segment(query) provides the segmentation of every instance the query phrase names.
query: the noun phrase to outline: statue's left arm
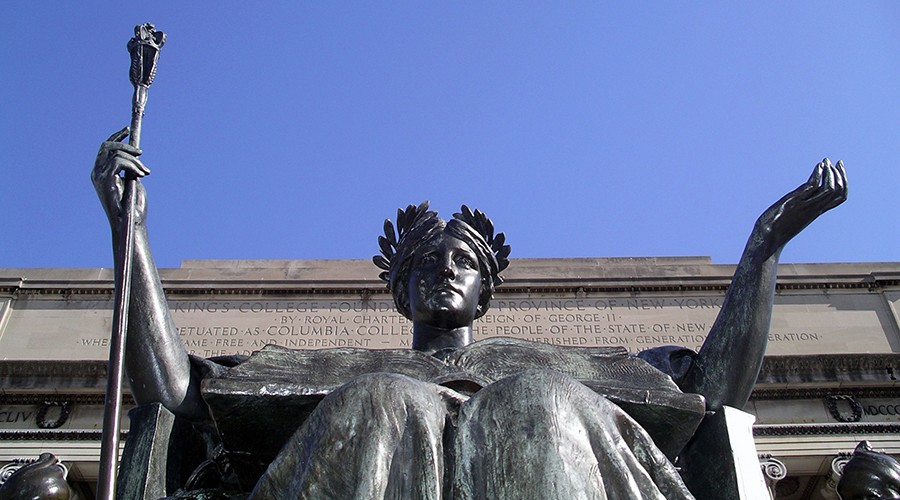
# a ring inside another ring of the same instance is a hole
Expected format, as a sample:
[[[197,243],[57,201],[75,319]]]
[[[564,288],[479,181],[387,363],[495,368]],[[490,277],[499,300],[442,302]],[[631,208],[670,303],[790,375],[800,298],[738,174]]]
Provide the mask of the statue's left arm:
[[[820,215],[844,202],[847,196],[846,175],[841,161],[834,165],[826,158],[816,166],[808,181],[786,195],[766,210],[756,221],[718,315],[706,340],[680,385],[683,390],[703,395],[707,400],[707,409],[714,411],[725,405],[742,408],[748,400],[759,373],[766,349],[773,306],[778,262],[782,250],[789,241]]]

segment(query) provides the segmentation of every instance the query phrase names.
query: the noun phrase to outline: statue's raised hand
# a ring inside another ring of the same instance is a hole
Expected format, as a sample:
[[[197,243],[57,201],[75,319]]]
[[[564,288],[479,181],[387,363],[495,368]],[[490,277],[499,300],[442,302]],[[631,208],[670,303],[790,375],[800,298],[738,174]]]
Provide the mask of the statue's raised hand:
[[[757,220],[751,241],[755,239],[767,250],[773,254],[779,252],[785,244],[820,215],[844,202],[847,198],[847,179],[842,161],[838,161],[836,165],[832,165],[829,159],[825,158],[817,164],[808,181],[786,195],[766,210]]]
[[[139,159],[140,149],[122,142],[130,133],[127,127],[110,136],[100,147],[91,178],[111,225],[114,254],[117,266],[123,263],[126,248],[122,248],[123,222],[126,214],[123,208],[123,199],[129,179],[133,179],[133,250],[131,262],[131,290],[128,317],[128,333],[125,340],[125,368],[133,396],[138,404],[160,403],[176,415],[196,421],[209,420],[209,413],[200,393],[200,377],[192,367],[171,315],[159,275],[151,254],[145,219],[146,215],[146,193],[139,179],[151,172]]]
[[[833,166],[827,158],[818,163],[807,181],[783,197],[761,214],[755,224],[722,304],[721,309],[693,365],[681,380],[680,385],[685,392],[696,392],[706,397],[708,411],[717,411],[725,405],[740,409],[746,405],[759,374],[768,342],[777,278],[778,263],[782,249],[790,240],[822,214],[844,202],[847,197],[847,180],[842,161]]]
[[[138,179],[150,173],[149,169],[137,158],[141,155],[141,150],[121,141],[129,135],[129,128],[126,127],[112,135],[101,144],[91,175],[91,179],[113,229],[118,229],[122,213],[122,201],[124,190],[124,177],[129,176]],[[143,224],[146,211],[146,195],[143,187],[139,180],[135,182],[135,224],[139,225]]]

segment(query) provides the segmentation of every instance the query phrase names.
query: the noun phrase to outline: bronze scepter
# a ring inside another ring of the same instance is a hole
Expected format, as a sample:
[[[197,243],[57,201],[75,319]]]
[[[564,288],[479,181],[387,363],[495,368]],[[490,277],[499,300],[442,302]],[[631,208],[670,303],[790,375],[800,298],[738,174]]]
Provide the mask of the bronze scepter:
[[[134,241],[135,179],[134,175],[126,174],[122,203],[123,218],[121,223],[119,253],[116,263],[115,302],[107,378],[97,495],[99,499],[112,500],[115,496],[115,487],[118,459],[124,356],[130,296]],[[152,24],[147,23],[134,27],[135,36],[126,44],[132,60],[129,75],[134,88],[129,144],[139,149],[142,120],[150,86],[155,76],[159,52],[166,39],[166,34],[156,30]]]

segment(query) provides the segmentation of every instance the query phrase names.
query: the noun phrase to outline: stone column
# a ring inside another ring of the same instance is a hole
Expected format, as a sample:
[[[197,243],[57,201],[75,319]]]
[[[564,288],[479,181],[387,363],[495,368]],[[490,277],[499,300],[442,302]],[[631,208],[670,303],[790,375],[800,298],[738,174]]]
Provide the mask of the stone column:
[[[841,500],[836,489],[838,483],[841,479],[844,467],[850,461],[850,455],[842,454],[833,459],[831,463],[831,467],[826,479],[825,485],[820,489],[820,493],[825,500]]]
[[[776,484],[787,476],[787,470],[785,464],[767,454],[763,454],[759,456],[760,461],[760,465],[767,488],[771,499],[775,500],[775,490]]]

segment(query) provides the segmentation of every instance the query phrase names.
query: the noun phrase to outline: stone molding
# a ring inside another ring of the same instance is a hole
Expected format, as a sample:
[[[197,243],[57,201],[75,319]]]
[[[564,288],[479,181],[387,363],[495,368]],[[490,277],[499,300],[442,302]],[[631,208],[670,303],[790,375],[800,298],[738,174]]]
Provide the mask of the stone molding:
[[[12,360],[0,361],[0,377],[20,377],[24,376],[39,377],[92,377],[97,376],[105,378],[107,370],[107,362],[94,360],[74,361],[44,361],[36,360],[32,361]]]
[[[757,390],[769,389],[768,385],[825,384],[835,385],[849,383],[880,383],[893,386],[900,386],[900,353],[885,354],[827,354],[812,356],[802,355],[766,356],[757,381]]]
[[[900,424],[892,423],[839,423],[835,424],[792,424],[762,425],[754,426],[753,433],[754,437],[773,436],[831,435],[850,434],[900,434]]]
[[[103,406],[105,402],[105,397],[104,393],[55,393],[4,393],[0,394],[0,404],[7,405],[42,405],[46,403],[55,404],[69,403],[70,405],[91,406]],[[130,394],[123,395],[123,403],[127,405],[131,405],[135,404],[133,398]]]
[[[858,387],[842,386],[840,387],[809,387],[793,388],[789,387],[769,388],[756,387],[753,392],[750,399],[752,401],[781,400],[814,400],[826,398],[830,396],[847,395],[857,398],[874,399],[881,399],[900,398],[900,386],[880,387]]]
[[[510,268],[504,273],[506,281],[497,293],[587,293],[724,291],[730,283],[735,266],[714,264],[706,257],[660,257],[650,258],[512,259]],[[160,270],[164,289],[171,295],[228,294],[298,295],[387,293],[374,265],[369,260],[297,260],[293,261],[187,261],[182,268]],[[780,264],[777,287],[778,291],[797,290],[861,289],[872,291],[900,286],[900,263],[845,263],[841,264]],[[108,295],[112,293],[113,277],[110,269],[0,269],[0,295]]]
[[[61,431],[47,430],[34,431],[30,430],[0,430],[0,441],[100,441],[102,436],[102,431],[93,431],[65,430]],[[124,431],[120,433],[120,437],[123,441],[127,436],[128,432]]]
[[[166,293],[171,297],[205,295],[266,296],[349,295],[389,294],[382,286],[338,286],[346,283],[320,281],[304,286],[296,281],[269,282],[262,283],[250,280],[244,284],[220,280],[196,282],[181,282],[176,285],[164,279],[163,286]],[[652,283],[641,283],[631,280],[621,283],[613,282],[598,284],[595,279],[584,279],[585,284],[580,284],[578,279],[568,279],[566,285],[555,283],[542,284],[539,280],[531,280],[527,287],[507,281],[496,291],[496,295],[538,293],[557,294],[608,293],[725,292],[730,284],[730,278],[711,283],[708,278],[699,278],[694,283],[678,277],[678,283],[661,283],[655,278]],[[112,297],[113,285],[104,283],[98,287],[84,288],[84,284],[64,288],[50,284],[39,287],[27,286],[0,286],[0,294],[7,295],[17,298],[32,296],[58,296],[62,297],[103,296]],[[842,283],[820,282],[787,283],[780,281],[776,284],[776,293],[797,290],[865,290],[871,292],[900,286],[900,280]]]
[[[56,392],[70,390],[105,390],[107,369],[107,361],[85,360],[68,361],[14,360],[5,360],[0,362],[0,396],[4,396],[12,392],[31,392],[52,389]]]

